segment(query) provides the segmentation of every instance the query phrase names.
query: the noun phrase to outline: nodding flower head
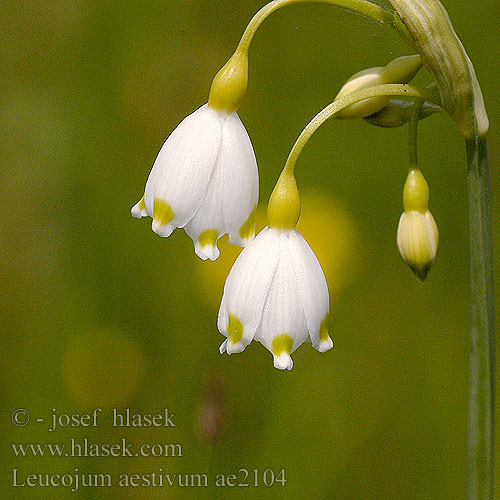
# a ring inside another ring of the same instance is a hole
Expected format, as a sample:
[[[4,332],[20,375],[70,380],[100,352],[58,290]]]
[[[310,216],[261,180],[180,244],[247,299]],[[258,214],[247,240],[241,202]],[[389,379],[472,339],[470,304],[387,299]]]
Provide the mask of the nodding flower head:
[[[184,119],[163,144],[147,181],[144,196],[132,209],[132,215],[137,218],[148,216],[153,217],[152,230],[161,236],[168,237],[175,227],[183,227],[194,242],[196,254],[203,259],[215,260],[219,255],[217,240],[227,232],[230,243],[244,246],[255,234],[255,210],[258,199],[258,170],[252,145],[246,130],[236,112],[245,94],[247,82],[248,62],[246,51],[237,51],[217,74],[212,85],[209,102]]]
[[[327,327],[329,307],[329,296],[326,281],[319,262],[304,238],[294,229],[266,227],[257,236],[241,253],[231,269],[225,284],[223,297],[218,316],[218,329],[227,338],[220,347],[220,352],[235,353],[241,352],[253,340],[260,342],[273,354],[275,367],[281,369],[291,369],[294,364],[290,355],[304,342],[309,341],[318,351],[323,352],[331,348],[333,343],[328,334]]]
[[[256,160],[249,137],[236,112],[231,113],[214,109],[206,104],[183,120],[168,138],[159,152],[146,184],[144,197],[132,208],[132,215],[137,218],[148,216],[153,217],[152,230],[161,236],[168,237],[176,227],[183,227],[194,242],[197,255],[201,258],[215,260],[218,256],[217,239],[228,232],[230,243],[242,245],[254,237],[254,213],[258,198],[258,174]]]

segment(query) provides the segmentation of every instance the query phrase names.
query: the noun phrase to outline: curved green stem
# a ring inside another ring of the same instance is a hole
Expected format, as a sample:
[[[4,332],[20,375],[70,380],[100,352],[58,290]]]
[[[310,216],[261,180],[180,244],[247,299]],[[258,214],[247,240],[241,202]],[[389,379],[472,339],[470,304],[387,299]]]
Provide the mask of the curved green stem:
[[[424,104],[424,100],[420,99],[416,99],[415,103],[413,107],[412,114],[409,125],[409,152],[410,166],[417,166],[418,164],[417,135],[418,137],[418,124],[422,108]]]
[[[472,303],[471,318],[470,389],[469,399],[467,500],[493,500],[494,488],[494,411],[495,389],[495,345],[493,255],[492,228],[489,174],[486,139],[477,137],[466,142],[468,166],[469,215],[470,219],[471,281],[471,299]]]
[[[293,4],[311,2],[332,4],[358,13],[370,18],[380,23],[384,23],[394,25],[394,17],[392,12],[373,3],[367,0],[274,0],[263,7],[256,13],[249,23],[238,45],[237,50],[248,52],[249,47],[255,33],[264,20],[272,13],[282,7]]]
[[[304,129],[296,141],[287,159],[284,169],[293,174],[295,164],[303,149],[316,130],[327,120],[344,108],[350,105],[369,98],[387,96],[402,96],[415,97],[439,105],[439,98],[434,92],[407,84],[384,84],[360,90],[340,98],[329,105],[317,114]]]

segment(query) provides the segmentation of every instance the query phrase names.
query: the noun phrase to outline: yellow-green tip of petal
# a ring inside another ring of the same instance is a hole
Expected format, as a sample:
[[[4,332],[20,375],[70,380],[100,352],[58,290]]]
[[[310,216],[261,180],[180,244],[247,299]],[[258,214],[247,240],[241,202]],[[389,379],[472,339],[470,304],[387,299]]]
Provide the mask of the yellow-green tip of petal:
[[[269,227],[280,229],[294,229],[296,226],[300,217],[301,207],[299,194],[294,174],[285,169],[280,176],[270,198],[267,211]]]
[[[329,315],[327,313],[321,323],[319,333],[319,340],[323,342],[328,341],[329,337],[327,326],[328,322]]]
[[[417,168],[412,168],[409,172],[406,180],[403,192],[403,203],[405,212],[412,211],[417,211],[424,214],[428,209],[429,193],[428,185],[421,171]]]
[[[238,110],[246,93],[248,78],[248,55],[246,51],[242,50],[237,50],[229,60],[217,74],[214,79],[211,87],[208,104],[213,109],[224,111],[231,113]]]
[[[247,240],[255,235],[255,225],[257,206],[255,206],[248,218],[242,225],[239,230],[239,234],[242,240]]]
[[[238,317],[230,313],[229,315],[229,319],[227,327],[227,332],[229,340],[234,344],[236,344],[242,339],[243,335],[243,326],[241,322]]]
[[[210,229],[203,231],[199,236],[199,243],[201,247],[204,247],[208,245],[215,246],[217,239],[219,235],[219,231],[215,229]]]
[[[272,342],[272,352],[276,357],[285,352],[290,355],[293,345],[293,340],[288,334],[282,334],[275,337]]]
[[[155,197],[153,209],[153,218],[161,227],[171,222],[174,218],[174,213],[172,209],[168,203],[164,200]]]

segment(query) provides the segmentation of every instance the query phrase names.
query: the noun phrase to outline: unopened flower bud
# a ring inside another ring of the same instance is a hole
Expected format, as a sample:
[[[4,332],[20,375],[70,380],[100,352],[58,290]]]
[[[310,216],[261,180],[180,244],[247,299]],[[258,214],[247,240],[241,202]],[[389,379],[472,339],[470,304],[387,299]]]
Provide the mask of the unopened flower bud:
[[[437,226],[433,217],[428,208],[429,191],[427,183],[420,170],[414,168],[409,173],[405,185],[403,195],[404,211],[400,219],[397,234],[397,242],[400,253],[403,259],[414,272],[421,281],[425,280],[429,270],[435,259],[437,252],[439,235]]]
[[[359,90],[382,84],[403,83],[407,83],[412,80],[422,65],[419,54],[410,56],[403,56],[391,61],[386,67],[375,67],[363,70],[352,76],[344,85],[336,97],[335,100]],[[337,117],[342,118],[364,118],[378,112],[386,106],[390,100],[390,96],[380,96],[366,99],[346,107],[337,113]]]
[[[387,128],[394,128],[402,126],[409,122],[413,112],[415,101],[407,101],[399,99],[391,99],[383,109],[371,115],[364,118],[369,124]],[[425,101],[419,114],[419,121],[432,115],[443,111],[441,107]]]
[[[421,68],[422,66],[422,62],[420,56],[418,55],[403,56],[396,58],[384,67],[381,75],[383,84],[396,83],[407,83],[412,80]]]

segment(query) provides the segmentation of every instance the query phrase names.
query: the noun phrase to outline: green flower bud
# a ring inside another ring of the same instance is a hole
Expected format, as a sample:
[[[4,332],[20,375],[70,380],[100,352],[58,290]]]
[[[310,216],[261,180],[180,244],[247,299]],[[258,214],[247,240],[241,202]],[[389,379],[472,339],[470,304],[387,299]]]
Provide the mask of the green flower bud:
[[[369,124],[387,128],[393,128],[402,126],[409,122],[411,118],[415,103],[415,101],[407,101],[399,99],[391,99],[385,107],[378,112],[364,118]],[[419,115],[419,121],[436,113],[443,112],[442,108],[436,105],[426,102],[423,105]]]
[[[430,269],[435,259],[438,245],[438,229],[432,214],[427,210],[424,214],[416,211],[404,212],[401,216],[399,223],[397,235],[397,240],[399,251],[403,259],[421,281],[425,280]]]
[[[400,254],[405,262],[414,272],[420,280],[424,281],[436,257],[439,237],[437,225],[431,213],[428,209],[429,192],[427,183],[419,169],[411,169],[408,175],[403,192],[404,213],[400,217],[397,234],[397,242]]]
[[[422,66],[420,58],[417,54],[410,56],[403,56],[391,61],[386,67],[375,67],[363,70],[355,74],[346,82],[337,95],[335,100],[359,90],[382,84],[401,83],[407,83],[412,80]],[[354,104],[350,105],[338,112],[337,117],[347,119],[360,118],[364,118],[380,111],[390,102],[390,96],[381,96],[366,99]]]

